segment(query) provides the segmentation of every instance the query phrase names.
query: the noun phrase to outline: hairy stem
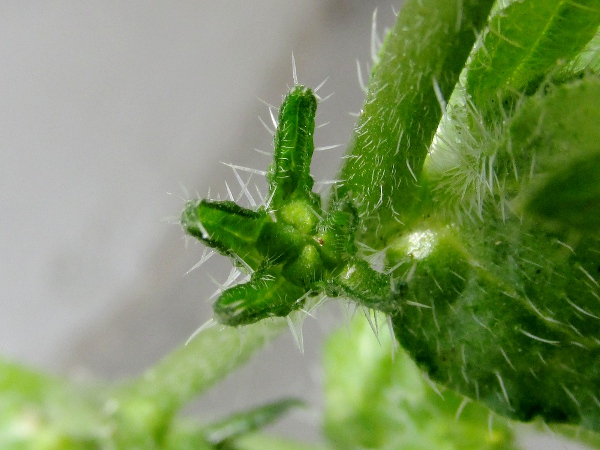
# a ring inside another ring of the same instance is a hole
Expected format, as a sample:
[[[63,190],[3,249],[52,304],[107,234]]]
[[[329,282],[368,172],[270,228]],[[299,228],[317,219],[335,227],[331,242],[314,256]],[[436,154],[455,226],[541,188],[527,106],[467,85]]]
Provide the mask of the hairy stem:
[[[380,53],[379,60],[371,78],[366,101],[351,141],[341,175],[344,182],[337,192],[337,197],[350,196],[354,200],[369,234],[362,238],[378,249],[386,245],[387,239],[398,231],[399,221],[405,221],[410,207],[415,203],[417,181],[431,141],[442,115],[442,102],[450,97],[468,55],[475,41],[478,30],[484,25],[494,0],[407,0]]]
[[[278,335],[286,325],[285,320],[271,319],[242,329],[217,326],[205,330],[187,344],[177,349],[133,382],[126,391],[126,396],[133,398],[142,398],[146,401],[153,404],[164,414],[169,415],[223,378],[234,369],[242,365],[258,350]]]

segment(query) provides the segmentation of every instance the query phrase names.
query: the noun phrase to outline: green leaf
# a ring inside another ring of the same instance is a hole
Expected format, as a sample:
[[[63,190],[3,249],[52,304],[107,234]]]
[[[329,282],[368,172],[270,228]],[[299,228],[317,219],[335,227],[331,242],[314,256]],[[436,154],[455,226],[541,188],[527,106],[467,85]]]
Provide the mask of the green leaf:
[[[259,433],[254,433],[241,437],[235,441],[235,450],[330,450],[332,449],[328,446],[312,443],[303,443],[276,436]]]
[[[30,450],[119,448],[172,449],[190,448],[202,449],[209,448],[202,426],[175,418],[175,414],[185,404],[243,363],[268,340],[279,334],[286,322],[273,320],[260,326],[246,329],[243,338],[235,328],[207,329],[185,346],[178,349],[136,380],[114,386],[100,385],[81,385],[41,374],[13,363],[0,361],[0,448]],[[281,412],[292,403],[283,403],[253,417],[257,425]]]
[[[303,405],[302,401],[295,399],[284,399],[242,412],[234,414],[220,421],[203,428],[208,441],[214,444],[221,444],[227,441],[235,440],[244,435],[260,429],[278,419],[292,408],[298,407]]]
[[[415,365],[402,350],[398,349],[395,355],[389,331],[382,326],[377,338],[364,318],[358,316],[351,324],[350,328],[337,331],[327,342],[324,356],[326,405],[325,430],[327,436],[338,449],[357,449],[362,448],[427,450],[508,449],[514,448],[512,433],[504,420],[497,417],[490,419],[489,412],[486,408],[451,391],[439,390],[430,382],[426,382]],[[377,319],[383,321],[383,315]]]
[[[59,390],[64,389],[66,382],[57,378],[22,366],[16,363],[0,358],[0,392],[17,396],[28,401],[34,402],[38,402],[42,401],[49,390]]]
[[[594,77],[587,77],[581,81],[555,88],[547,95],[534,97],[523,106],[511,124],[511,140],[519,166],[531,167],[528,182],[516,202],[524,214],[533,214],[551,224],[570,227],[583,233],[596,234],[600,231],[600,126],[600,80]]]
[[[370,230],[362,239],[377,249],[385,247],[387,238],[402,227],[401,223],[411,212],[416,200],[417,182],[430,144],[442,115],[441,101],[449,99],[468,55],[474,43],[477,31],[482,27],[493,4],[492,0],[468,0],[458,1],[436,0],[408,0],[403,6],[396,23],[384,43],[377,66],[369,82],[369,91],[350,144],[341,176],[344,181],[337,191],[337,198],[349,198],[355,203],[364,225]]]
[[[390,277],[371,268],[367,262],[358,258],[351,259],[337,276],[329,281],[329,295],[345,297],[357,302],[364,306],[388,313],[396,311],[400,306],[399,298],[403,285],[391,285]]]
[[[103,429],[106,425],[107,419],[101,408],[100,394],[102,390],[95,388],[78,386],[57,378],[49,376],[7,361],[0,361],[0,448],[44,450],[63,449],[93,449],[109,443],[110,439]]]
[[[597,234],[600,230],[600,152],[570,163],[564,170],[557,170],[551,174],[543,185],[538,187],[537,191],[527,201],[525,210],[543,217],[546,221],[569,226],[582,232]]]
[[[558,77],[559,78],[571,79],[576,76],[590,72],[596,75],[600,75],[600,28],[594,37],[582,50],[561,72]]]
[[[225,290],[213,306],[216,320],[220,323],[233,326],[246,325],[274,316],[281,317],[301,308],[307,297],[322,292],[326,284],[323,279],[337,274],[356,251],[354,236],[357,224],[357,211],[349,201],[337,201],[328,215],[322,210],[320,196],[312,192],[313,180],[309,170],[314,149],[313,138],[317,100],[311,89],[297,84],[285,97],[279,112],[279,121],[274,141],[275,149],[272,163],[267,174],[270,192],[266,204],[255,211],[244,208],[231,201],[217,201],[201,200],[188,202],[181,216],[181,224],[185,231],[207,245],[228,256],[251,277],[249,281]]]
[[[514,117],[487,124],[468,102],[456,98],[440,132],[421,180],[424,202],[422,216],[392,242],[386,255],[395,279],[407,282],[402,308],[393,316],[394,329],[400,343],[431,378],[471,398],[480,400],[501,415],[527,422],[539,416],[549,423],[569,423],[600,432],[600,366],[596,363],[600,357],[600,247],[596,214],[598,181],[596,158],[600,151],[599,110],[600,81],[591,75],[581,80],[549,88],[517,103]]]
[[[482,43],[473,57],[469,68],[467,80],[467,90],[477,107],[488,107],[488,102],[498,101],[497,92],[502,89],[507,94],[526,90],[532,92],[537,88],[538,84],[562,64],[575,56],[594,36],[600,24],[600,0],[526,0],[512,3],[492,17],[488,30]]]

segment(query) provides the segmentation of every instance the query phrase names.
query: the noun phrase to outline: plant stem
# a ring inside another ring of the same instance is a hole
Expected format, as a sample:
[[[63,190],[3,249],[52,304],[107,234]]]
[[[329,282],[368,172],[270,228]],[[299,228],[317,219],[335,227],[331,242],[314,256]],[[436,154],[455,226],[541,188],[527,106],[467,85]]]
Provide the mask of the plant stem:
[[[443,102],[449,98],[458,80],[458,76],[475,41],[478,30],[483,26],[493,4],[493,0],[407,0],[379,55],[379,61],[373,71],[365,104],[352,138],[341,177],[344,181],[337,193],[337,197],[350,196],[355,203],[369,234],[362,239],[376,248],[383,248],[390,236],[396,234],[401,225],[397,220],[405,221],[410,207],[414,205],[419,175],[430,144],[443,112]]]
[[[133,382],[126,391],[128,398],[141,398],[155,405],[164,416],[173,413],[179,408],[248,360],[252,354],[274,338],[285,328],[286,322],[282,319],[269,319],[253,325],[240,328],[215,326],[202,332],[188,343],[173,352]]]

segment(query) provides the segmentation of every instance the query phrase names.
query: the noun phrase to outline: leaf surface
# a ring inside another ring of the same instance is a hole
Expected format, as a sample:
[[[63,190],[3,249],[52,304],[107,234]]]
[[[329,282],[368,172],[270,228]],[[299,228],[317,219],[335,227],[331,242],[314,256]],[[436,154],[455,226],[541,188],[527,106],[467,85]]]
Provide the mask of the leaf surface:
[[[487,102],[499,100],[496,94],[500,89],[509,94],[525,90],[534,91],[539,83],[563,63],[576,55],[594,36],[600,24],[600,0],[528,0],[514,2],[491,18],[488,31],[482,43],[473,57],[468,71],[467,89],[477,106],[487,106]]]

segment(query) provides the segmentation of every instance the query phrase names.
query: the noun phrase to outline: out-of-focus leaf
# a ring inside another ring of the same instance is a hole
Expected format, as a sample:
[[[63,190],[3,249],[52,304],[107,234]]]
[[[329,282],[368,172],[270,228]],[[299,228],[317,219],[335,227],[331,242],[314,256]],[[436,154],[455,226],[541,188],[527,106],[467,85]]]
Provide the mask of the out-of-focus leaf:
[[[550,221],[570,226],[583,232],[599,233],[600,229],[600,147],[598,153],[571,163],[565,169],[555,171],[528,201],[526,209]]]
[[[231,328],[222,329],[215,327],[204,331],[187,345],[181,347],[140,377],[126,384],[116,386],[81,385],[45,375],[10,362],[0,361],[0,448],[29,450],[78,449],[120,449],[141,448],[145,449],[174,448],[204,449],[209,446],[201,426],[182,422],[174,415],[185,403],[216,382],[250,357],[252,353],[280,331],[285,322],[273,320],[260,326],[247,329],[242,339],[238,330]],[[270,417],[275,416],[278,410],[276,406]]]
[[[331,450],[331,447],[322,444],[310,443],[311,444],[294,441],[280,437],[258,433],[253,433],[235,440],[235,450]]]
[[[353,320],[350,330],[344,329],[337,331],[327,343],[324,357],[326,398],[325,431],[328,438],[338,449],[356,449],[360,448],[428,450],[432,449],[455,450],[511,449],[515,448],[511,431],[504,420],[494,416],[483,406],[468,400],[456,393],[444,390],[425,380],[415,365],[400,348],[393,354],[392,341],[386,328],[381,329],[377,338],[365,319],[361,317]],[[383,316],[378,316],[379,321],[384,321]]]
[[[255,431],[271,423],[279,418],[286,413],[292,408],[300,406],[304,403],[296,399],[286,399],[265,405],[246,411],[234,414],[220,421],[206,427],[204,431],[208,441],[214,444],[218,444],[228,440],[232,440],[244,435]]]
[[[590,72],[596,75],[600,75],[600,27],[596,35],[592,39],[582,50],[564,69],[559,76],[566,78],[571,77],[578,74],[582,74],[586,72]]]

